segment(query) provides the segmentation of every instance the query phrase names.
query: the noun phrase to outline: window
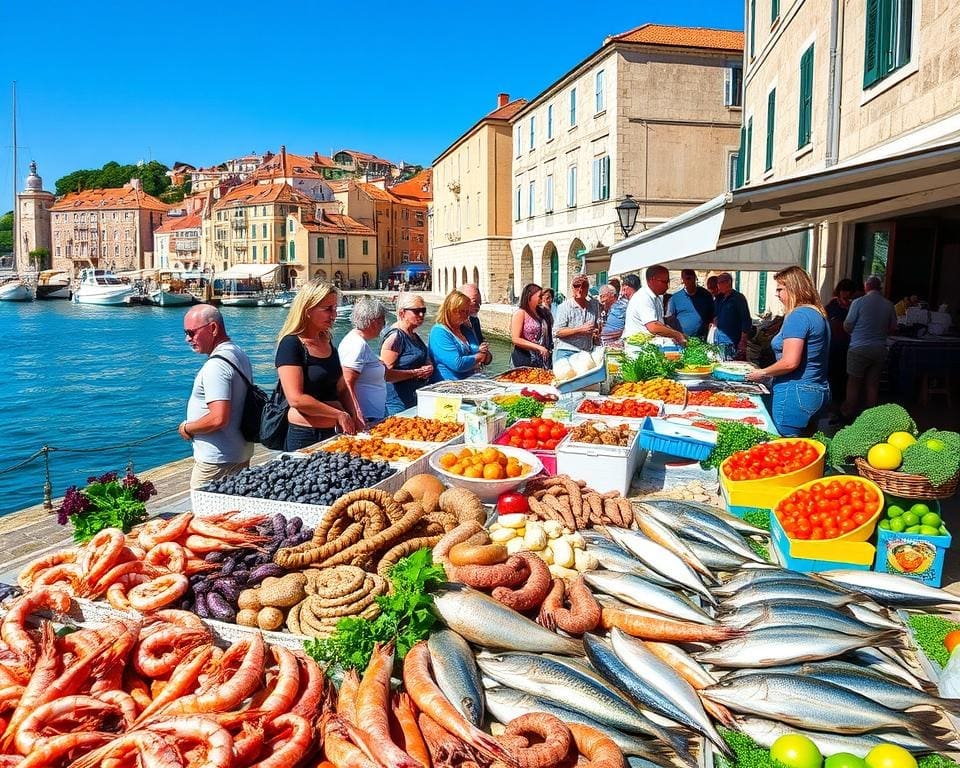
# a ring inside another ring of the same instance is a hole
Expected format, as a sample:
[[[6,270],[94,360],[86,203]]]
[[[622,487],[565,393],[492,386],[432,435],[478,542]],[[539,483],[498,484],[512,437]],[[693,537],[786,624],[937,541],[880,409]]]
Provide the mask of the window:
[[[752,132],[753,124],[752,116],[748,119],[745,138],[744,161],[744,173],[743,175],[744,181],[749,181],[750,177],[751,169]]]
[[[256,225],[251,225],[251,236],[250,234],[251,239],[252,239],[256,237]]]
[[[740,173],[742,173],[739,162],[739,152],[733,152],[728,155],[727,172],[728,180],[727,178],[728,189],[733,190],[739,186]]]
[[[424,212],[415,212],[415,220],[416,226],[420,227],[424,226]]]
[[[317,239],[317,260],[320,261],[325,258],[325,241],[322,237]]]
[[[605,88],[604,84],[605,78],[605,74],[604,70],[599,70],[595,76],[595,113],[603,112],[605,108]]]
[[[535,116],[531,116],[529,120],[529,150],[533,150],[535,146]]]
[[[780,13],[780,7],[779,0],[771,0],[771,26],[778,20]]]
[[[365,240],[362,240],[362,254],[366,256],[367,255],[369,255],[369,242],[367,239],[363,239]]]
[[[263,248],[263,260],[266,261],[270,261],[270,246],[266,244]]]
[[[536,192],[535,181],[530,181],[528,187],[528,217],[533,217],[535,214],[535,198]]]
[[[607,155],[593,159],[592,201],[599,201],[608,200],[610,196],[610,157]]]
[[[514,138],[514,152],[516,157],[519,157],[521,153],[521,128],[519,124],[515,127]]]
[[[725,69],[724,83],[724,105],[728,107],[738,107],[742,106],[742,88],[743,72],[742,65],[737,64],[730,66]]]
[[[265,224],[262,224],[262,236],[263,238],[267,238],[267,224],[263,223]]]
[[[568,167],[567,180],[567,207],[575,207],[577,199],[577,165],[571,165]]]
[[[295,258],[295,244],[292,240],[289,244],[289,260],[294,262]]]
[[[257,261],[258,251],[257,246],[253,244],[252,249],[252,259],[253,261]]]
[[[295,231],[295,223],[292,219],[289,223],[289,231],[292,235]]]
[[[553,104],[547,106],[546,121],[546,132],[548,141],[553,138]]]
[[[546,177],[545,192],[545,198],[544,213],[553,213],[554,185],[554,178],[553,174],[548,174]]]
[[[776,89],[774,88],[768,93],[767,114],[767,125],[765,155],[765,171],[771,170],[773,165],[774,145],[775,119],[776,95]]]
[[[911,57],[913,0],[866,0],[866,17],[864,71],[864,88],[868,87],[909,62]]]
[[[338,259],[344,259],[346,255],[346,240],[342,238],[338,239]]]
[[[577,99],[576,88],[572,88],[570,91],[569,100],[569,120],[571,128],[577,125]]]
[[[280,228],[280,237],[285,237],[286,235],[286,225],[285,223],[281,223]]]
[[[752,60],[755,56],[755,31],[756,27],[755,23],[756,15],[756,0],[750,0],[750,4],[749,15],[750,19],[749,36],[749,55]]]
[[[521,217],[521,186],[518,184],[515,189],[514,208],[514,220],[519,221]]]
[[[800,85],[798,115],[798,149],[810,144],[812,128],[812,102],[814,46],[812,43],[801,57],[799,84]]]

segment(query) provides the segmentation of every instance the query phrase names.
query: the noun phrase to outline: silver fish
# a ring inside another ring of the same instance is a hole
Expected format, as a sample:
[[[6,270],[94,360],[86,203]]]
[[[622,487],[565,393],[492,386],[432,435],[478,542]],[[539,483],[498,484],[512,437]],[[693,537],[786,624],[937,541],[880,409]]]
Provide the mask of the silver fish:
[[[787,581],[768,581],[754,584],[723,600],[722,607],[726,610],[744,607],[748,605],[773,601],[813,601],[836,607],[860,600],[861,596],[837,591],[830,587],[813,582]]]
[[[582,656],[583,650],[581,641],[560,636],[509,608],[483,593],[458,584],[450,584],[434,594],[434,609],[443,623],[469,642],[488,648]]]
[[[737,716],[736,721],[737,729],[751,738],[760,746],[768,748],[781,736],[789,734],[798,734],[811,738],[825,758],[843,752],[859,755],[868,753],[874,746],[883,743],[894,743],[916,754],[928,753],[933,750],[920,740],[905,734],[895,733],[852,735],[841,735],[802,730],[791,726],[765,719]]]
[[[742,569],[717,587],[713,588],[713,593],[718,596],[728,596],[758,583],[770,581],[802,581],[813,583],[813,579],[808,575],[793,571],[776,568],[762,568],[760,569]]]
[[[666,514],[682,514],[692,518],[696,517],[702,520],[709,519],[720,523],[739,533],[769,537],[769,531],[763,529],[753,525],[745,520],[734,515],[723,509],[693,501],[664,499],[645,499],[643,503],[653,505],[663,509]]]
[[[882,673],[894,680],[898,680],[912,687],[934,694],[939,693],[936,685],[920,678],[901,661],[896,661],[892,659],[878,649],[869,647],[864,647],[851,652],[847,655],[853,662]]]
[[[879,627],[893,629],[904,629],[904,624],[891,617],[888,612],[884,609],[875,610],[867,605],[854,603],[850,603],[845,607],[853,616],[864,623]]]
[[[679,585],[699,594],[711,604],[715,605],[716,601],[696,572],[674,553],[640,533],[626,529],[609,526],[606,530],[617,543],[637,557],[648,567]]]
[[[701,702],[696,690],[688,683],[670,666],[657,657],[642,641],[632,637],[616,627],[610,631],[611,644],[614,652],[621,661],[651,688],[666,696],[673,706],[683,717],[679,722],[706,737],[724,754],[733,758],[733,754],[713,725]],[[666,715],[672,717],[669,712],[662,712]]]
[[[705,566],[715,571],[720,572],[732,573],[739,570],[745,562],[748,562],[746,558],[731,552],[726,548],[710,543],[692,540],[687,540],[687,544]],[[710,589],[715,595],[719,594],[715,588]]]
[[[642,533],[652,540],[667,548],[683,560],[689,567],[712,583],[716,583],[716,578],[710,569],[704,564],[687,543],[682,540],[675,532],[655,518],[642,504],[635,504],[634,507],[636,523]]]
[[[587,543],[586,551],[596,557],[599,564],[603,569],[615,572],[631,574],[662,586],[673,586],[674,582],[649,569],[634,557],[612,542],[608,542],[610,546],[593,543]]]
[[[844,734],[857,734],[883,730],[903,730],[920,738],[926,743],[938,747],[945,730],[934,725],[943,715],[932,711],[904,713],[886,708],[864,696],[836,685],[800,675],[791,675],[758,673],[723,681],[701,691],[702,695],[742,713],[775,719],[800,728]]]
[[[931,587],[915,580],[898,575],[864,570],[841,569],[819,573],[819,575],[849,590],[865,594],[883,606],[916,607],[955,606],[960,605],[960,597],[942,589]]]
[[[693,655],[698,661],[721,667],[748,668],[762,668],[804,661],[811,661],[831,658],[866,645],[889,644],[902,644],[900,633],[883,630],[872,636],[854,636],[810,626],[797,626],[791,628],[775,627],[750,631],[742,637],[722,642],[707,650]]]
[[[715,626],[717,622],[683,596],[667,588],[645,582],[642,578],[633,575],[603,571],[588,571],[584,573],[584,580],[594,589],[617,598],[628,604],[687,621]]]
[[[461,715],[475,726],[481,727],[484,717],[484,697],[480,674],[475,661],[474,654],[468,643],[457,633],[449,629],[434,629],[428,639],[428,643],[434,675],[440,689]]]
[[[745,607],[723,617],[722,624],[753,630],[775,627],[791,628],[798,625],[816,627],[851,635],[867,637],[875,636],[879,627],[863,623],[844,610],[813,601],[775,601],[767,603],[756,603]]]
[[[671,528],[686,540],[692,539],[715,544],[743,556],[748,560],[760,563],[766,562],[750,548],[745,539],[743,534],[715,516],[692,507],[676,506],[670,502],[657,501],[648,505],[653,515],[664,524]],[[769,536],[768,532],[763,532],[763,536]],[[668,511],[674,507],[676,512]]]

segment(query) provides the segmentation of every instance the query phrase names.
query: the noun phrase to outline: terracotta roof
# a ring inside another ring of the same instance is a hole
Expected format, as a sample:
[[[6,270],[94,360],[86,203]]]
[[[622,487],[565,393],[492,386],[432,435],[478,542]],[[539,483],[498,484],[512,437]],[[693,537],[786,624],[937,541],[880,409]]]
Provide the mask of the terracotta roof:
[[[354,159],[368,163],[384,164],[390,166],[396,165],[393,162],[376,156],[372,154],[346,149],[344,149],[339,152],[351,155]]]
[[[312,160],[315,166],[334,168],[337,167],[332,158],[320,155],[315,151]]]
[[[367,183],[358,183],[358,186],[366,195],[372,199],[384,202],[398,202],[394,196],[390,193],[373,184]]]
[[[170,233],[186,229],[199,229],[202,225],[200,214],[190,214],[185,216],[171,217],[161,226],[154,230],[155,233]]]
[[[51,207],[50,211],[60,211],[102,209],[144,209],[158,211],[166,213],[170,206],[139,189],[135,189],[128,185],[119,188],[96,189],[67,194],[59,200]]]
[[[612,42],[621,42],[721,50],[742,51],[744,47],[744,34],[740,31],[723,30],[693,27],[682,27],[647,23],[623,33],[609,37],[604,41],[605,45]]]
[[[319,220],[304,210],[302,216],[302,224],[308,231],[321,234],[344,235],[342,234],[361,236],[376,237],[375,231],[346,215],[342,214],[334,214],[321,211],[321,216]]]
[[[432,169],[425,169],[410,179],[390,187],[390,192],[396,196],[423,202],[428,202],[433,199],[432,190]]]
[[[486,115],[482,120],[508,120],[513,117],[516,113],[526,105],[527,100],[521,98],[508,103],[504,107],[499,107]]]
[[[314,159],[286,152],[285,147],[281,147],[281,151],[259,165],[251,178],[323,178],[314,168]]]
[[[331,189],[334,193],[338,193],[349,192],[350,184],[349,180],[332,180],[328,182]]]
[[[229,189],[214,206],[215,210],[241,205],[260,205],[269,203],[286,202],[302,205],[313,206],[316,201],[301,193],[288,184],[258,184],[254,182],[248,182]]]

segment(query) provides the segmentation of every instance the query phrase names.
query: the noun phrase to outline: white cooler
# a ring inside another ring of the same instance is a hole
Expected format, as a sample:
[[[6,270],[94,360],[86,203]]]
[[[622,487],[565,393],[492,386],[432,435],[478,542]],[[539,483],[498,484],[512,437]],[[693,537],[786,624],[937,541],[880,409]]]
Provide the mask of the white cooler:
[[[557,474],[565,474],[576,480],[583,480],[591,488],[601,493],[615,491],[624,496],[628,495],[634,474],[640,462],[639,430],[637,430],[630,445],[625,447],[572,442],[569,434],[556,447]]]

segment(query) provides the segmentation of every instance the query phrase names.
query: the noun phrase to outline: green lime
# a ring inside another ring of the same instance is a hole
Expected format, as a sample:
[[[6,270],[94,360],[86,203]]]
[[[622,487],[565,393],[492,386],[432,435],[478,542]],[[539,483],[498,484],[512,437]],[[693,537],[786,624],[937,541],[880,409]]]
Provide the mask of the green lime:
[[[925,513],[926,514],[932,511],[926,503],[920,502],[916,502],[910,507],[910,511],[922,517]]]
[[[936,536],[940,535],[938,527],[927,525],[921,525],[919,532],[921,535],[930,536]]]
[[[881,519],[878,523],[879,527],[887,530],[891,530],[891,521],[887,519]]]
[[[887,515],[890,519],[899,517],[905,513],[905,510],[901,507],[897,505],[892,505],[887,508]]]
[[[821,768],[823,760],[821,753],[812,740],[799,734],[786,734],[777,738],[770,748],[770,757],[788,768]]]
[[[942,520],[939,514],[932,512],[928,512],[920,516],[920,523],[925,526],[940,527]]]
[[[918,524],[906,528],[904,532],[911,534],[917,534],[921,532],[922,527]]]
[[[841,752],[830,756],[824,763],[824,768],[867,768],[864,759],[850,753]]]
[[[906,511],[901,517],[905,524],[908,528],[912,526],[918,525],[920,521],[920,516],[915,513],[911,511]]]
[[[889,520],[889,530],[896,532],[902,532],[906,529],[906,525],[903,520],[902,516]]]

